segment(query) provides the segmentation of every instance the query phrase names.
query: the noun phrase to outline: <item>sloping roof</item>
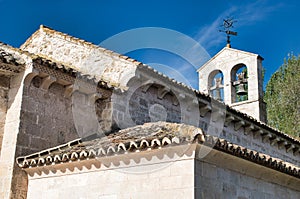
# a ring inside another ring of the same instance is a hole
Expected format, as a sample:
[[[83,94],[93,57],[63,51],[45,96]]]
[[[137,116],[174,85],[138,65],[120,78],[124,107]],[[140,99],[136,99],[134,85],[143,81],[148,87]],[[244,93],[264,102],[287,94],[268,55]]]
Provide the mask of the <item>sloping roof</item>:
[[[85,40],[81,39],[75,37],[62,32],[56,30],[44,25],[40,25],[40,29],[35,32],[26,40],[24,44],[22,44],[20,48],[22,49],[26,49],[27,46],[31,44],[30,43],[36,35],[37,35],[41,32],[44,32],[48,34],[53,35],[62,39],[66,41],[69,41],[79,45],[82,46],[100,50],[105,54],[111,56],[117,57],[117,58],[125,60],[131,62],[136,65],[140,65],[142,63],[132,58],[118,53],[108,49],[101,47],[98,45],[92,43]]]
[[[81,80],[84,80],[89,81],[95,83],[100,86],[106,88],[112,88],[113,86],[102,80],[98,81],[97,82],[94,76],[82,74],[81,72],[65,64],[56,61],[56,62],[48,58],[25,51],[18,48],[15,48],[9,45],[2,42],[0,42],[0,74],[9,75],[11,75],[19,73],[24,70],[25,70],[25,63],[26,61],[22,55],[24,55],[31,59],[33,63],[38,63],[42,65],[52,69],[62,71],[60,72],[66,73],[74,77],[80,77]]]
[[[105,54],[109,56],[117,58],[122,60],[131,62],[133,64],[139,68],[137,69],[144,69],[153,72],[159,76],[164,78],[170,82],[172,84],[177,85],[190,90],[195,91],[197,91],[183,83],[179,82],[174,79],[169,77],[147,65],[132,58],[118,53],[100,46],[84,40],[82,39],[77,38],[67,34],[53,29],[44,25],[40,25],[40,28],[30,36],[20,48],[22,49],[26,49],[27,47],[37,35],[41,32],[57,37],[66,41],[69,41],[84,47],[100,50],[101,51]],[[53,59],[45,55],[36,54],[40,57],[43,57],[44,59],[51,60],[54,62],[59,63],[73,69],[77,71],[81,71],[72,66],[67,64]],[[117,87],[117,85],[114,86]]]
[[[258,129],[265,131],[270,132],[273,139],[279,140],[279,142],[285,142],[299,152],[300,148],[300,141],[266,124],[259,121],[254,118],[231,107],[230,107],[222,102],[217,101],[211,98],[210,96],[192,88],[165,75],[157,71],[151,67],[128,57],[106,49],[98,46],[89,42],[76,38],[64,33],[57,31],[45,26],[41,25],[39,30],[34,33],[22,46],[26,46],[30,41],[32,37],[40,31],[44,31],[48,34],[54,34],[66,40],[76,43],[78,43],[83,46],[91,46],[94,48],[102,49],[103,52],[108,54],[125,60],[134,62],[138,67],[140,69],[145,70],[147,74],[152,73],[164,79],[172,85],[176,86],[180,89],[184,89],[190,92],[194,92],[199,99],[204,99],[215,104],[225,105],[227,114],[230,115],[234,115],[234,117],[238,117],[246,121],[247,125],[254,125]],[[18,50],[31,56],[34,57],[33,60],[40,62],[51,68],[67,73],[74,75],[81,73],[75,69],[71,66],[55,61],[46,57],[39,56],[17,49]],[[107,81],[101,80],[99,84],[104,85],[110,88],[114,87],[116,90],[119,87],[110,85]],[[90,75],[85,75],[81,75],[88,80],[95,81],[94,76]],[[242,51],[241,52],[253,55],[254,56],[259,56],[259,55]],[[232,50],[241,51],[234,49],[229,49]]]
[[[165,147],[195,143],[202,144],[209,146],[215,149],[232,155],[275,170],[300,178],[300,168],[296,166],[265,154],[261,154],[253,150],[250,150],[244,147],[230,143],[226,140],[207,135],[204,135],[201,129],[191,126],[183,124],[160,122],[150,123],[121,130],[115,133],[104,137],[91,140],[86,140],[78,139],[59,146],[26,156],[18,157],[17,160],[19,167],[23,168],[27,168],[45,166],[55,164],[66,163],[74,161],[82,161],[98,157],[102,157],[134,152],[140,152],[150,150],[158,150]]]
[[[20,72],[24,70],[25,68],[25,61],[21,56],[22,53],[20,49],[14,48],[8,45],[1,42],[0,43],[0,74],[8,75],[12,75]]]
[[[77,139],[62,145],[29,155],[17,158],[17,162],[20,167],[24,168],[63,162],[71,160],[105,156],[117,153],[132,152],[130,151],[153,149],[173,144],[192,143],[196,137],[201,141],[204,141],[204,135],[201,129],[189,125],[163,122],[157,122],[155,123],[145,123],[145,124],[121,130],[103,137],[90,140],[81,139]]]

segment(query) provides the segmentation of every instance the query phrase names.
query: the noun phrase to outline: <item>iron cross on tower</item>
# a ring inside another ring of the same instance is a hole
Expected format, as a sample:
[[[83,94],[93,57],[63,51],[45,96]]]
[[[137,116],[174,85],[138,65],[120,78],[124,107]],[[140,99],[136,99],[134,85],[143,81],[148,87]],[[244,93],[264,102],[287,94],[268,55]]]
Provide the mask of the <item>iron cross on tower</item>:
[[[237,21],[232,19],[234,18],[232,18],[228,17],[227,19],[223,19],[223,24],[221,25],[223,28],[223,30],[218,30],[221,32],[225,32],[227,36],[227,44],[226,46],[230,48],[231,47],[230,42],[230,35],[232,35],[237,36],[237,32],[232,31],[229,29],[233,28],[233,23]]]

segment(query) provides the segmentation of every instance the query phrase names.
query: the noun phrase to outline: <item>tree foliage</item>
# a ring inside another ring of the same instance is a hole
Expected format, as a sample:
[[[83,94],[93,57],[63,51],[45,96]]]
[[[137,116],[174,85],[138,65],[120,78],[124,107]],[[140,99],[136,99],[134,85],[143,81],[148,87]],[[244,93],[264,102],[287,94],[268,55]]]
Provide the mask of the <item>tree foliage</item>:
[[[287,59],[284,60],[284,64],[273,74],[271,78],[267,84],[264,99],[267,104],[267,110],[268,124],[278,129],[299,139],[300,131],[300,56],[289,55]]]

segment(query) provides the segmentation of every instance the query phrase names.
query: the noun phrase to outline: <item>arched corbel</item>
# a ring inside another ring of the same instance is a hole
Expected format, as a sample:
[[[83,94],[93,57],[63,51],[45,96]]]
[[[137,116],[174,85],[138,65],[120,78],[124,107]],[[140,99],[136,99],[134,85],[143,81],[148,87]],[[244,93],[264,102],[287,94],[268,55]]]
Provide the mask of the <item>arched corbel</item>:
[[[48,90],[51,84],[55,82],[56,81],[58,80],[54,77],[52,76],[48,76],[44,78],[43,77],[42,83],[40,87],[41,89]]]
[[[286,148],[286,152],[288,153],[295,148],[295,145],[291,144],[289,144],[285,146]]]
[[[163,99],[165,95],[169,92],[170,92],[170,88],[169,88],[165,86],[161,86],[158,90],[158,91],[157,95],[159,99]]]
[[[281,149],[285,147],[283,146],[285,146],[289,143],[286,141],[281,139],[278,143],[278,148]]]
[[[231,122],[235,120],[235,117],[231,115],[228,115],[225,120],[224,125],[225,126],[227,127]]]
[[[300,148],[296,146],[295,147],[293,150],[293,154],[296,155],[298,154],[296,153],[300,153]]]
[[[260,129],[256,131],[253,131],[253,137],[255,138],[259,135],[263,134],[264,133],[263,130]]]
[[[174,106],[178,106],[179,105],[179,101],[175,95],[174,95],[172,99],[172,103]]]
[[[33,71],[26,76],[24,80],[24,84],[28,86],[30,85],[34,77],[38,76],[39,75],[39,71],[34,69],[33,70]]]
[[[78,85],[70,84],[72,85],[65,86],[64,97],[69,98],[70,98],[75,91],[79,90],[79,89]]]
[[[270,138],[270,142],[271,146],[273,146],[281,140],[279,138],[275,136],[275,137]]]
[[[210,111],[212,110],[210,109],[212,109],[210,105],[206,105],[201,107],[200,108],[200,116],[203,117]]]
[[[245,122],[242,120],[235,122],[234,125],[234,130],[237,131],[245,125]]]
[[[269,133],[263,133],[262,136],[262,142],[264,143],[268,141],[271,141],[273,138],[274,137],[273,134]]]
[[[153,85],[154,81],[152,80],[148,80],[143,84],[142,91],[142,92],[146,93],[151,86]]]
[[[254,126],[250,124],[251,125],[246,126],[244,132],[245,135],[247,135],[251,133],[255,128]]]

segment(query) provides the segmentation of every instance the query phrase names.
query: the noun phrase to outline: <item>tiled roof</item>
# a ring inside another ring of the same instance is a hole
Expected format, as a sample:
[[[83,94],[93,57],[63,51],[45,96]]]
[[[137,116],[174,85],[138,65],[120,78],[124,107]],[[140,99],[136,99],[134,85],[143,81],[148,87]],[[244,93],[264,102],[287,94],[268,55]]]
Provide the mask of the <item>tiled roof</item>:
[[[295,177],[300,178],[300,167],[297,166],[289,163],[277,158],[272,157],[268,155],[257,152],[235,144],[233,144],[224,139],[220,139],[212,136],[206,136],[206,140],[205,145],[212,146],[213,148],[224,152],[241,158],[255,163],[275,170],[291,175]]]
[[[195,143],[202,144],[213,147],[215,149],[273,169],[300,178],[300,168],[296,166],[275,158],[257,152],[238,145],[227,142],[226,140],[207,135],[204,135],[201,129],[191,126],[183,124],[160,122],[150,123],[121,130],[108,136],[91,140],[86,140],[78,139],[62,145],[36,153],[30,155],[17,158],[18,167],[25,168],[38,167],[75,161],[115,155],[153,150],[158,150],[165,147]]]
[[[300,141],[274,128],[273,128],[266,124],[259,121],[252,117],[233,108],[227,105],[222,102],[217,101],[213,99],[208,95],[203,93],[198,90],[194,89],[193,88],[175,80],[154,69],[150,66],[149,66],[129,57],[120,54],[110,50],[104,48],[87,41],[74,37],[64,33],[60,32],[48,27],[41,25],[39,29],[49,34],[54,34],[66,40],[71,41],[80,45],[85,46],[89,46],[93,48],[101,49],[105,54],[129,61],[136,65],[140,69],[144,69],[148,72],[152,72],[157,75],[167,80],[170,84],[187,90],[196,93],[196,95],[209,101],[215,101],[215,103],[220,103],[226,106],[226,110],[229,112],[233,112],[242,118],[251,122],[264,129],[269,131],[275,135],[285,139],[293,144],[300,146]],[[251,54],[260,57],[258,54],[251,53],[230,48],[229,50],[238,51],[244,53]],[[30,38],[23,44],[25,47],[30,40]],[[228,49],[227,47],[222,50]]]
[[[0,43],[0,73],[5,74],[11,75],[23,71],[25,68],[25,61],[21,56],[19,52],[21,51],[21,50],[14,48],[8,45],[1,42]]]
[[[300,147],[300,141],[266,124],[259,121],[254,118],[231,107],[230,107],[222,102],[212,99],[209,95],[205,94],[171,78],[161,73],[149,66],[131,58],[101,47],[94,44],[86,41],[55,30],[51,28],[41,25],[40,28],[41,31],[44,31],[49,34],[54,34],[66,40],[71,41],[80,45],[85,46],[89,46],[93,48],[102,49],[103,53],[109,54],[110,56],[114,56],[131,62],[138,66],[138,69],[146,70],[147,73],[153,73],[167,80],[170,84],[183,89],[194,92],[196,96],[202,99],[206,99],[208,102],[212,102],[215,104],[220,104],[226,107],[227,113],[237,116],[253,125],[257,126],[257,128],[270,132],[276,139],[279,138],[281,143],[281,141],[285,142],[285,141],[299,149]],[[58,62],[51,61],[51,59],[38,57],[38,59],[46,60],[46,62],[53,63],[55,68],[61,68],[62,71],[69,73],[74,73],[75,70],[79,75],[79,72],[74,69],[70,66],[63,64],[58,64]],[[115,89],[119,89],[115,86],[110,85],[105,81],[100,81],[100,83],[104,85],[106,84],[109,88],[114,87]],[[33,36],[39,32],[37,30],[22,46],[26,46]],[[83,75],[88,79],[94,79],[94,77],[90,75]]]
[[[105,156],[117,153],[133,152],[139,150],[148,150],[175,144],[190,143],[196,138],[198,138],[204,142],[204,136],[201,129],[189,125],[163,122],[158,122],[154,123],[145,123],[145,124],[121,130],[104,137],[98,138],[91,140],[77,139],[68,143],[27,156],[17,158],[18,165],[24,168],[63,162],[71,160]]]
[[[87,47],[96,48],[103,51],[103,53],[107,54],[108,55],[118,57],[121,59],[129,61],[135,64],[135,65],[139,65],[142,63],[132,58],[115,52],[105,48],[99,46],[90,42],[86,41],[82,39],[77,38],[67,34],[53,29],[44,25],[40,25],[40,29],[37,31],[32,35],[26,41],[21,47],[22,48],[26,48],[26,46],[30,43],[31,39],[36,35],[34,34],[38,34],[38,31],[42,31],[48,34],[54,35],[59,37],[63,39],[63,40],[70,41],[79,45]]]

